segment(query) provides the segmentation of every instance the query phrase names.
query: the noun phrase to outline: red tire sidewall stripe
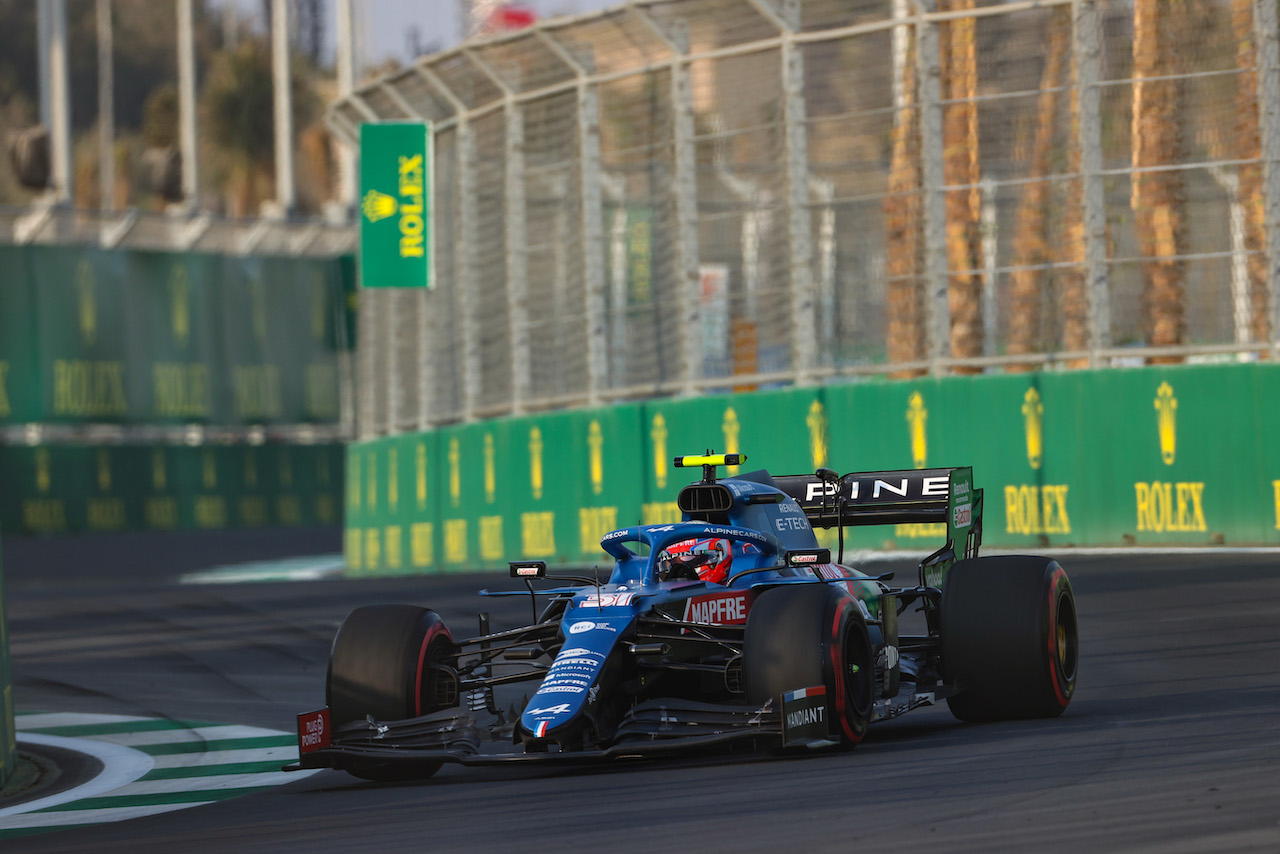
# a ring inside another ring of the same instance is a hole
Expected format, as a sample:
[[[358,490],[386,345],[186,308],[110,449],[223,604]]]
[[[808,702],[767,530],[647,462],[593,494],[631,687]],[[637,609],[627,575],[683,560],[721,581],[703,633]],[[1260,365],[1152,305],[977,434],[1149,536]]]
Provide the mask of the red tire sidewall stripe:
[[[421,693],[426,654],[431,642],[442,633],[448,638],[448,633],[443,623],[437,619],[428,629],[421,644],[417,659],[414,693],[414,717],[422,716],[422,698]]]
[[[854,732],[848,721],[846,707],[846,693],[844,673],[844,638],[840,631],[843,616],[847,608],[851,607],[853,600],[841,596],[837,604],[829,632],[830,641],[829,657],[833,670],[833,681],[835,713],[846,738],[853,742],[861,741],[861,735]]]
[[[1052,685],[1058,704],[1065,709],[1069,702],[1065,687],[1061,682],[1064,674],[1060,673],[1058,643],[1058,600],[1062,586],[1066,581],[1066,572],[1061,566],[1057,566],[1050,580],[1048,601],[1049,617],[1048,648],[1049,668]]]

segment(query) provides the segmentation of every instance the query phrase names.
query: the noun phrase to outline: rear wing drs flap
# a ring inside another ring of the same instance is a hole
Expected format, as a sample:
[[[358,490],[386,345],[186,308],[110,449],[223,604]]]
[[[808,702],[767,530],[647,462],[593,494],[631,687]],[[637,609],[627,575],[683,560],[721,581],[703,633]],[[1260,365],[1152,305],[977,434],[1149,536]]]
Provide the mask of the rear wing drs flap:
[[[814,527],[828,528],[833,527],[944,522],[947,526],[947,539],[967,554],[976,550],[981,538],[982,490],[974,488],[971,467],[944,468],[850,473],[840,476],[827,469],[814,474],[773,476],[776,486],[796,500]]]

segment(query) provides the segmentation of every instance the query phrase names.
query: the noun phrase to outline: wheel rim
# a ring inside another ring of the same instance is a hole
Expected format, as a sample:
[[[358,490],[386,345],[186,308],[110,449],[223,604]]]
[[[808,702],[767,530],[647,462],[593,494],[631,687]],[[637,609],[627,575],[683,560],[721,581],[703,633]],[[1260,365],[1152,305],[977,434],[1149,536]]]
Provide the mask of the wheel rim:
[[[1055,660],[1056,679],[1063,699],[1069,700],[1073,692],[1078,660],[1078,636],[1074,603],[1067,590],[1061,590],[1056,598],[1055,619]]]

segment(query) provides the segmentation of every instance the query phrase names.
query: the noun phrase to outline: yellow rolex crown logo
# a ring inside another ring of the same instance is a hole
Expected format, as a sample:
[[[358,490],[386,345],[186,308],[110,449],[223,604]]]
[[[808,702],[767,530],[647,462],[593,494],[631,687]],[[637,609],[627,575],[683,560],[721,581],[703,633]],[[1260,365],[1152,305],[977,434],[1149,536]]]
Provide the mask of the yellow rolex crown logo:
[[[371,189],[365,196],[362,203],[362,210],[367,219],[371,222],[376,222],[394,215],[398,209],[397,200],[392,196]]]
[[[1044,408],[1036,388],[1029,388],[1024,396],[1024,402],[1021,410],[1025,421],[1025,434],[1028,463],[1032,469],[1039,469],[1042,463],[1043,455],[1043,414]]]
[[[544,445],[540,429],[536,426],[531,428],[529,437],[530,475],[531,490],[534,499],[541,499],[544,485],[543,460],[542,456]]]
[[[814,400],[810,405],[806,419],[806,424],[809,431],[809,442],[812,461],[815,468],[826,466],[828,457],[828,421],[823,407],[820,401]]]
[[[1176,457],[1176,414],[1178,402],[1173,389],[1168,382],[1162,382],[1157,391],[1157,396],[1154,401],[1154,407],[1157,412],[1157,426],[1162,460],[1167,465],[1172,465]]]
[[[604,440],[603,433],[598,421],[593,419],[590,423],[588,433],[587,442],[589,450],[589,472],[593,493],[601,495],[603,488],[603,448]]]
[[[668,431],[665,418],[662,414],[656,414],[652,420],[651,436],[653,443],[653,453],[655,482],[658,488],[665,488],[667,480],[667,443]]]
[[[908,410],[906,416],[909,426],[910,444],[914,468],[921,469],[925,467],[927,458],[927,442],[926,425],[928,413],[922,394],[918,391],[914,391],[908,398]]]

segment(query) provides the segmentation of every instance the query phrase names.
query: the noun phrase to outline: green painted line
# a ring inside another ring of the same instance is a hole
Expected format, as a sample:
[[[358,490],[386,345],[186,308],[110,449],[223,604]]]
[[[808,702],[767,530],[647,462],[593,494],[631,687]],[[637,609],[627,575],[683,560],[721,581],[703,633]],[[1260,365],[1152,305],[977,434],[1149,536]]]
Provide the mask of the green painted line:
[[[154,769],[139,779],[145,781],[168,779],[199,778],[215,776],[279,771],[286,762],[282,759],[215,765],[200,765],[187,767]]]
[[[40,813],[68,812],[103,809],[118,809],[145,806],[200,803],[227,800],[247,794],[273,788],[269,786],[255,786],[251,787],[203,791],[190,791],[127,796],[106,796],[75,801],[35,812]]]
[[[233,739],[170,743],[132,746],[137,750],[152,756],[158,756],[201,753],[227,750],[264,747],[275,747],[293,745],[297,744],[297,737],[293,735],[278,735]]]
[[[113,723],[97,723],[24,730],[48,735],[74,737],[155,731],[184,730],[202,724],[164,719],[148,719],[146,720],[117,722]]]

